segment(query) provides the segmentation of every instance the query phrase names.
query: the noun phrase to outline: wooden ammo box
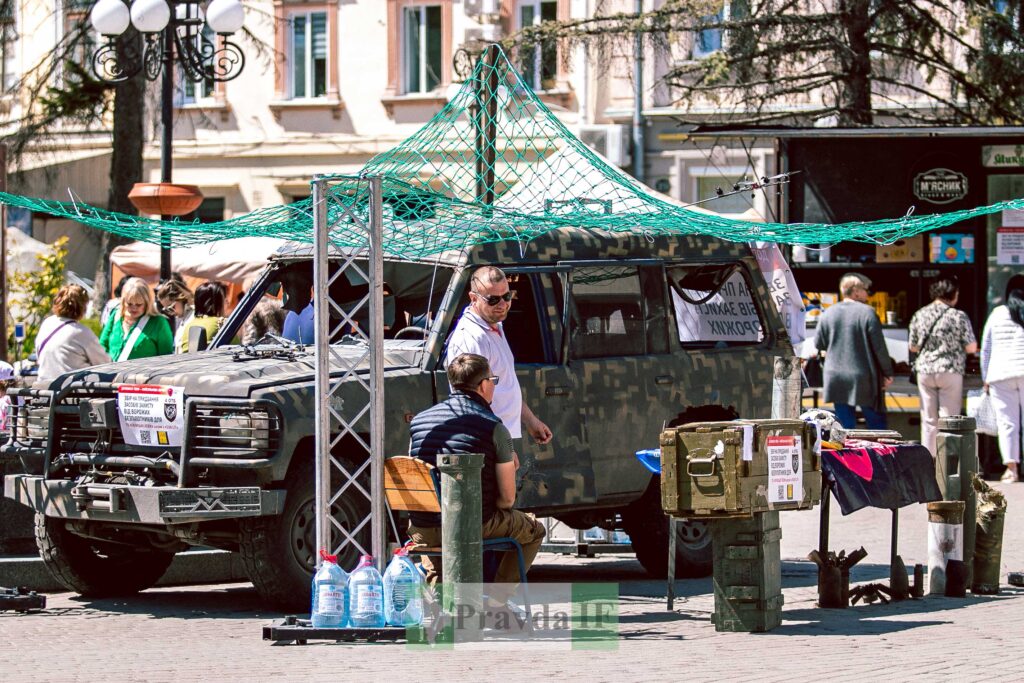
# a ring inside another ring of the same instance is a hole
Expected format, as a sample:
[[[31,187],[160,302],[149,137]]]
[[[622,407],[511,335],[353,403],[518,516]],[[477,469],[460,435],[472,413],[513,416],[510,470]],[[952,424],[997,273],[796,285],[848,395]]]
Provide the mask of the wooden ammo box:
[[[701,516],[722,518],[750,516],[754,513],[772,510],[810,509],[821,500],[821,471],[820,456],[815,450],[817,432],[814,425],[798,420],[767,420],[692,423],[664,430],[660,438],[662,474],[661,479],[662,507],[669,515],[689,517]]]

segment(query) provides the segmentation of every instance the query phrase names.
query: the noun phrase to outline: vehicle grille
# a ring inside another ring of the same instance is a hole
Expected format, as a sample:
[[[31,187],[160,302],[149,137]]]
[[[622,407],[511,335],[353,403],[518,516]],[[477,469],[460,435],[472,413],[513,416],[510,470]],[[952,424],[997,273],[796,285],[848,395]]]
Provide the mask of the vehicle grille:
[[[41,448],[45,447],[49,423],[49,396],[24,395],[13,401],[9,415],[9,422],[12,443],[18,446],[32,448]]]
[[[276,409],[261,402],[242,401],[237,405],[219,405],[208,399],[198,399],[188,404],[190,412],[186,425],[185,442],[189,458],[266,458],[276,453],[280,443],[281,419]],[[57,442],[61,451],[89,451],[116,454],[158,452],[168,451],[175,454],[180,453],[180,447],[127,445],[120,428],[117,424],[108,429],[81,427],[79,406],[83,400],[93,399],[116,398],[116,390],[85,388],[74,390],[62,399],[56,415]]]
[[[223,457],[266,458],[272,456],[280,446],[281,418],[275,409],[265,404],[231,407],[196,404],[193,408],[190,425],[189,453],[191,457]]]

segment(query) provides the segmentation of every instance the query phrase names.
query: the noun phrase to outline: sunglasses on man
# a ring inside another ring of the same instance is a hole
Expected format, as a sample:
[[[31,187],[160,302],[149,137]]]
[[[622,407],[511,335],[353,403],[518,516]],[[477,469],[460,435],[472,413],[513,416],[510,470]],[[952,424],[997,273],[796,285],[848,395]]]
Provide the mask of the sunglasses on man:
[[[486,296],[476,292],[472,292],[477,296],[483,300],[488,306],[496,306],[501,301],[510,302],[516,298],[516,291],[511,290],[502,295],[494,295]]]
[[[496,375],[492,376],[490,376],[484,377],[482,381],[485,380],[490,380],[494,386],[498,386],[500,379],[500,377]]]

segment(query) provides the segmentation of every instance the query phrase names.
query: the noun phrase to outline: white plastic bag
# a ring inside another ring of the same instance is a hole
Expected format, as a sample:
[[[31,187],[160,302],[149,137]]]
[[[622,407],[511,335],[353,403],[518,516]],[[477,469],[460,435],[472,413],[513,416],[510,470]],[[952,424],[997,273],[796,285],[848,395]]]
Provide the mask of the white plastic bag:
[[[967,396],[967,415],[974,418],[976,422],[976,433],[997,436],[998,432],[995,410],[990,395],[982,389],[969,390]]]

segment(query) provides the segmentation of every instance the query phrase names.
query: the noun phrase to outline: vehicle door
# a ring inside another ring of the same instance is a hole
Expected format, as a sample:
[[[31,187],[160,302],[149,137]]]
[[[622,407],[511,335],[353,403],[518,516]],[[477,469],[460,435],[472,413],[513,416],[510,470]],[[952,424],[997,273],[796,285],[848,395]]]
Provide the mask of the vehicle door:
[[[579,399],[575,377],[566,364],[568,337],[566,330],[567,310],[566,294],[568,268],[559,266],[503,268],[515,297],[502,327],[516,362],[516,374],[526,403],[552,431],[552,441],[544,445],[536,444],[524,429],[522,440],[517,444],[520,463],[516,508],[543,512],[595,499],[593,474],[585,443],[581,435]],[[468,292],[471,273],[467,272],[461,278],[464,288],[459,297],[448,334],[453,330],[462,312],[469,303]],[[435,376],[438,400],[442,400],[450,393],[443,364],[444,350]]]
[[[669,287],[673,353],[671,367],[674,375],[685,378],[685,392],[679,407],[707,405],[731,406],[744,418],[768,417],[770,413],[774,354],[791,352],[776,347],[773,341],[782,333],[781,326],[777,313],[766,309],[765,302],[769,301],[763,278],[740,261],[715,263],[668,263],[665,270]]]
[[[672,398],[676,378],[668,364],[666,292],[661,264],[656,261],[573,263],[571,283],[570,365],[580,388],[583,419],[583,436],[589,447],[598,498],[603,502],[632,498],[646,487],[651,475],[634,459],[636,450],[657,447],[659,434],[665,420],[665,407]]]
[[[595,499],[594,475],[582,435],[578,385],[566,362],[567,335],[566,330],[567,309],[566,298],[568,267],[506,268],[511,290],[517,295],[503,327],[516,361],[516,373],[527,405],[552,431],[552,441],[544,445],[536,444],[524,429],[519,451],[517,508],[535,510],[551,510]]]

